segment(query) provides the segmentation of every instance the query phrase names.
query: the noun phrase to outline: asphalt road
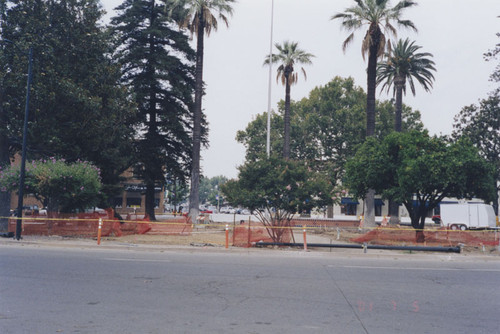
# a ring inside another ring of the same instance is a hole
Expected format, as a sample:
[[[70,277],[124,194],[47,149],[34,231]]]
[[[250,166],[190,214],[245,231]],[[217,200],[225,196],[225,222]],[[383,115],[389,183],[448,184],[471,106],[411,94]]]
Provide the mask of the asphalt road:
[[[268,250],[181,250],[153,248],[123,248],[52,247],[11,243],[0,245],[0,333],[262,333],[498,333],[500,326],[500,258],[439,254],[414,255],[389,252],[376,256],[355,251],[345,252],[315,252]]]

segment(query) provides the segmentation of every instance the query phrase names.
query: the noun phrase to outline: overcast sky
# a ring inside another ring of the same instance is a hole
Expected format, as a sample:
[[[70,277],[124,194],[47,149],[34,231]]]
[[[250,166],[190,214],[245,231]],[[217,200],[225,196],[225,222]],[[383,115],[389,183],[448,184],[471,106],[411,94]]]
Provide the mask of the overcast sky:
[[[398,38],[408,37],[422,47],[421,52],[433,53],[436,66],[434,89],[429,94],[417,86],[416,97],[412,96],[409,88],[402,102],[421,112],[424,125],[433,134],[451,134],[454,116],[466,105],[475,104],[496,87],[488,80],[496,64],[484,61],[483,54],[500,42],[495,34],[500,32],[500,0],[418,0],[418,5],[403,12],[403,18],[413,21],[418,29],[417,33],[399,29]],[[203,108],[208,118],[210,129],[210,147],[202,152],[202,173],[208,177],[223,175],[230,178],[237,177],[237,167],[244,162],[245,147],[235,141],[236,131],[245,129],[247,125],[256,115],[267,111],[269,68],[261,66],[265,57],[269,53],[272,0],[239,0],[234,6],[234,12],[228,29],[221,23],[217,32],[213,32],[205,41],[204,80],[206,84],[206,95],[203,101]],[[367,28],[359,31],[346,53],[342,53],[342,43],[349,34],[341,28],[339,20],[330,21],[331,16],[355,4],[354,0],[274,0],[274,30],[273,43],[289,40],[298,42],[300,48],[315,55],[312,65],[305,66],[307,81],[300,77],[297,85],[292,86],[291,95],[293,100],[299,100],[307,96],[314,87],[323,86],[336,76],[353,77],[356,84],[366,89],[366,64],[361,55],[361,41]],[[275,82],[276,65],[274,66],[272,85],[272,108],[276,108],[278,101],[284,98],[284,87]],[[108,12],[121,3],[121,0],[103,0],[103,5]],[[392,97],[377,89],[377,98],[387,99]]]

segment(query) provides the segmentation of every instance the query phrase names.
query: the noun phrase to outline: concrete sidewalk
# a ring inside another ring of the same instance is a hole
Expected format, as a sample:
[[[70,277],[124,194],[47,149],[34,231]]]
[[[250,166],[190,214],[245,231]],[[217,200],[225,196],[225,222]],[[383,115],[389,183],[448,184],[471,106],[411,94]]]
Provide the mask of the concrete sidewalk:
[[[129,251],[164,252],[214,253],[227,254],[252,254],[266,256],[330,257],[355,258],[361,257],[366,258],[403,258],[419,260],[434,260],[439,259],[445,261],[500,261],[500,254],[499,250],[482,252],[453,253],[415,252],[392,250],[378,250],[370,249],[365,253],[363,249],[341,248],[310,248],[306,251],[296,247],[262,247],[242,248],[230,246],[227,250],[224,246],[192,245],[179,245],[136,243],[122,242],[118,240],[110,240],[102,239],[101,244],[97,245],[97,239],[73,238],[54,236],[25,236],[19,241],[14,239],[0,238],[0,247],[24,247],[28,249],[47,248],[75,250],[82,249],[99,251],[116,250]],[[324,237],[307,234],[307,243],[330,243],[330,239]],[[296,242],[301,243],[303,239],[296,239]],[[340,243],[334,241],[331,243]]]

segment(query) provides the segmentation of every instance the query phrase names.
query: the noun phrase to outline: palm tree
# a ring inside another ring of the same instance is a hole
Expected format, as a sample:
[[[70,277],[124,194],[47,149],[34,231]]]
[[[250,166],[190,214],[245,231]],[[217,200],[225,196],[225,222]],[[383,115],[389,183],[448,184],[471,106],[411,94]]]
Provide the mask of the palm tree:
[[[173,0],[172,11],[179,8],[181,19],[179,23],[182,27],[186,28],[197,37],[195,87],[195,98],[193,124],[193,148],[191,178],[189,201],[189,215],[193,221],[197,218],[199,211],[199,193],[200,171],[201,126],[202,116],[203,76],[204,40],[205,33],[208,37],[212,30],[217,30],[218,26],[218,18],[228,26],[228,15],[232,14],[232,4],[236,0]]]
[[[396,97],[395,131],[402,132],[402,97],[406,92],[406,82],[409,81],[411,92],[415,97],[415,86],[414,79],[421,84],[425,91],[430,91],[434,78],[432,71],[436,71],[434,61],[428,58],[434,56],[429,53],[416,53],[421,47],[416,45],[408,39],[402,40],[400,39],[392,52],[386,54],[387,60],[380,63],[377,68],[377,85],[383,83],[381,90],[387,89],[387,93],[393,86],[393,92]],[[391,200],[389,202],[389,212],[391,223],[397,223],[399,220],[399,204]]]
[[[417,53],[421,46],[416,45],[408,39],[403,40],[399,40],[392,53],[387,54],[387,60],[380,63],[377,69],[377,85],[383,83],[381,90],[387,89],[387,93],[393,86],[393,92],[396,97],[395,131],[402,132],[402,96],[406,94],[406,83],[408,80],[411,91],[415,97],[415,85],[414,78],[423,87],[426,92],[431,90],[434,79],[432,71],[436,71],[434,61],[428,58],[434,56],[430,53]]]
[[[361,29],[364,25],[368,26],[361,48],[363,59],[368,55],[367,81],[367,95],[366,116],[367,120],[366,135],[372,137],[375,133],[375,101],[377,64],[378,58],[383,56],[386,49],[390,51],[391,47],[390,40],[386,43],[386,39],[384,31],[395,36],[397,31],[391,22],[396,22],[399,26],[410,28],[416,31],[417,29],[411,21],[401,19],[403,9],[416,5],[416,2],[408,0],[399,1],[392,9],[389,5],[390,0],[355,0],[357,5],[346,9],[344,13],[339,13],[331,17],[331,19],[341,19],[343,28],[351,33],[343,43],[343,48],[344,52],[353,40],[355,31]],[[365,221],[367,226],[375,226],[374,190],[370,189],[365,198],[366,209],[365,212]]]
[[[287,160],[290,156],[290,86],[298,82],[298,74],[294,68],[294,64],[312,64],[311,58],[315,56],[298,48],[298,43],[296,42],[285,41],[282,45],[276,42],[275,46],[280,53],[267,56],[264,62],[264,65],[269,64],[271,62],[280,64],[277,70],[277,82],[281,79],[282,84],[285,86],[285,103],[284,126],[284,136],[283,157]],[[301,66],[301,70],[306,80],[307,78],[305,70]]]
[[[365,25],[369,25],[363,40],[362,47],[363,60],[368,54],[367,84],[367,127],[366,132],[367,136],[373,136],[375,132],[375,98],[377,59],[383,56],[386,49],[390,51],[391,47],[390,41],[386,42],[386,38],[383,31],[396,36],[396,30],[390,21],[395,21],[399,26],[411,28],[416,31],[416,28],[411,21],[401,19],[403,9],[416,5],[416,2],[402,0],[395,7],[389,8],[389,0],[355,0],[358,5],[346,9],[344,13],[338,13],[330,19],[342,19],[342,27],[351,32],[343,44],[344,52],[354,38],[354,33]]]

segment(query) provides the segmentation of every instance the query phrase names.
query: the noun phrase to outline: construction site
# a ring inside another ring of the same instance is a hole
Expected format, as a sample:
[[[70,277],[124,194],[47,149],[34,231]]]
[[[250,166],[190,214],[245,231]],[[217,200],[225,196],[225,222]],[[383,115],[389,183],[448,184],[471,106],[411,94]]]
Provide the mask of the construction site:
[[[388,224],[386,216],[376,227],[366,227],[358,219],[293,218],[283,226],[272,226],[261,222],[254,216],[226,215],[203,215],[194,224],[187,216],[168,214],[157,216],[158,221],[150,221],[147,216],[136,214],[129,214],[123,217],[115,214],[112,209],[101,212],[70,214],[54,214],[24,216],[20,221],[14,217],[9,218],[9,237],[13,237],[20,222],[22,236],[38,236],[95,239],[97,244],[111,240],[134,244],[178,245],[198,247],[267,247],[331,251],[332,248],[343,247],[364,249],[378,247],[387,249],[468,252],[476,252],[500,254],[499,246],[500,232],[497,228],[468,230],[452,229],[448,226],[433,224],[424,229],[425,241],[416,243],[416,230],[410,226]]]

